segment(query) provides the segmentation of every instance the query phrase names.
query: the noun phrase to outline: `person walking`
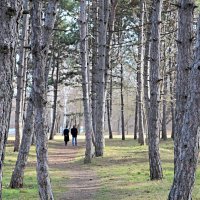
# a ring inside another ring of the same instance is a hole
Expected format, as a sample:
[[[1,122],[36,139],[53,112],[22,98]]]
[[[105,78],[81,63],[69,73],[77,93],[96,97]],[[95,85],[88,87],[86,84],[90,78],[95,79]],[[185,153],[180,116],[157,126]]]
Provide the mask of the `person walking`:
[[[71,130],[72,140],[72,144],[73,146],[77,146],[77,136],[78,132],[76,127],[75,124]]]
[[[64,138],[65,146],[67,146],[67,142],[69,141],[69,130],[67,126],[66,127],[63,132]]]

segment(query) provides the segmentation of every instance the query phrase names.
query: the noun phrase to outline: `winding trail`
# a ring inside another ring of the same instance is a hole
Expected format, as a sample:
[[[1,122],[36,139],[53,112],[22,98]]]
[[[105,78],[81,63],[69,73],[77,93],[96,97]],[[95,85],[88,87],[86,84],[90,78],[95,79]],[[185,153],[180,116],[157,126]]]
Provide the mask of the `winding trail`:
[[[79,143],[77,147],[73,147],[69,142],[68,146],[64,146],[63,142],[56,140],[50,143],[51,147],[56,151],[50,151],[49,154],[49,164],[50,168],[56,168],[61,170],[65,170],[65,171],[67,175],[65,183],[66,183],[66,192],[60,194],[58,198],[55,199],[64,200],[95,200],[95,195],[97,191],[100,186],[100,183],[94,171],[91,170],[89,165],[80,164],[80,163],[75,160],[78,155],[80,155],[80,150],[82,153],[82,148],[84,148],[84,143],[79,141]]]

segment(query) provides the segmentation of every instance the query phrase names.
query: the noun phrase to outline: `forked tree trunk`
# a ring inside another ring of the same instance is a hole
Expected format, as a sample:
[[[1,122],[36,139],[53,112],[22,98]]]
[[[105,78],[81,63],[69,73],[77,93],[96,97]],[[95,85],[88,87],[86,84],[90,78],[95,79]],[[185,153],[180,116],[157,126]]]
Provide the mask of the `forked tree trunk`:
[[[47,133],[47,125],[45,117],[46,117],[46,105],[47,99],[46,92],[46,87],[47,83],[45,78],[46,64],[48,53],[50,43],[56,16],[57,6],[58,0],[49,0],[48,5],[45,12],[45,19],[44,26],[42,26],[42,11],[43,3],[39,0],[35,0],[31,3],[33,4],[31,12],[32,20],[32,48],[33,70],[33,91],[35,114],[35,123],[36,143],[37,165],[37,176],[39,191],[40,199],[45,200],[50,199],[54,199],[53,196],[50,180],[48,169],[48,164]]]
[[[178,15],[178,32],[177,45],[178,49],[177,60],[177,65],[176,96],[176,122],[174,140],[174,156],[175,172],[176,170],[176,159],[178,158],[179,154],[179,147],[183,122],[184,113],[188,95],[188,76],[192,58],[192,54],[193,40],[192,42],[193,34],[193,19],[194,1],[192,0],[179,0]]]
[[[150,178],[151,180],[160,179],[163,177],[160,157],[159,148],[159,126],[158,128],[159,120],[159,109],[160,93],[159,95],[160,89],[159,90],[160,80],[159,74],[160,64],[160,26],[161,16],[162,0],[156,1],[158,0],[153,0],[152,16],[151,25],[151,38],[150,59],[150,106],[148,130],[149,142],[149,154],[150,174]]]
[[[5,150],[7,139],[9,126],[11,109],[13,92],[13,75],[15,67],[16,48],[17,40],[18,27],[17,25],[20,18],[20,12],[22,7],[22,1],[10,0],[0,0],[0,22],[1,26],[0,37],[0,199],[2,199],[2,185],[3,167],[3,163],[5,155]]]
[[[200,16],[199,16],[197,32],[197,39],[195,61],[192,67],[191,72],[189,76],[189,92],[187,100],[187,109],[185,112],[183,119],[183,126],[181,132],[179,143],[179,148],[180,148],[178,156],[176,160],[176,169],[173,184],[169,196],[169,200],[192,200],[192,192],[195,180],[195,174],[197,166],[199,153],[200,131],[200,100],[199,102],[200,96],[200,72],[199,68],[200,64]],[[193,13],[193,10],[190,10],[189,14]],[[194,8],[194,4],[189,5]]]
[[[29,18],[27,14],[24,14],[23,17],[23,23],[21,36],[21,41],[19,53],[19,57],[17,75],[17,90],[16,99],[15,122],[15,137],[14,148],[14,152],[19,150],[20,142],[21,138],[22,120],[21,109],[22,111],[21,106],[24,105],[20,102],[22,102],[22,91],[24,90],[23,85],[24,87],[23,80],[23,75],[25,75],[24,71],[25,69],[24,64],[25,66],[25,50],[24,46],[26,45],[27,41],[28,33],[27,29],[28,29],[29,22]],[[28,0],[24,0],[24,4],[23,6],[25,10],[28,10]]]
[[[88,68],[88,64],[87,59],[88,61],[87,46],[88,41],[87,34],[87,27],[86,4],[86,0],[81,0],[80,5],[80,49],[82,78],[83,101],[84,109],[85,130],[86,142],[85,158],[84,161],[86,163],[91,163],[92,156],[93,152],[92,139],[92,119],[90,110],[89,91],[89,85]]]

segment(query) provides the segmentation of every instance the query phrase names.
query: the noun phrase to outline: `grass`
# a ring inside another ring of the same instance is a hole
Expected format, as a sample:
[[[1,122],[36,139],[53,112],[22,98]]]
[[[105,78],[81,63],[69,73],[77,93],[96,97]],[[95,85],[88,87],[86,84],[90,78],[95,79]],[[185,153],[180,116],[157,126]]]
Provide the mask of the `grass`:
[[[124,141],[118,138],[112,140],[106,139],[105,156],[100,158],[94,158],[92,163],[88,166],[83,165],[83,161],[84,149],[81,149],[74,162],[83,168],[89,168],[97,173],[100,180],[101,185],[95,196],[96,196],[94,200],[138,200],[163,200],[167,198],[173,178],[173,141],[169,139],[168,141],[161,141],[160,150],[164,177],[163,180],[157,181],[149,181],[149,174],[148,151],[148,146],[140,146],[137,142],[130,138]],[[7,147],[6,158],[4,167],[3,190],[3,199],[10,200],[21,199],[19,200],[38,199],[38,191],[36,177],[35,164],[29,164],[25,172],[24,188],[19,190],[11,189],[9,187],[10,177],[16,161],[17,153],[13,153],[13,145],[9,144]],[[51,177],[53,190],[55,195],[55,199],[59,199],[60,193],[66,192],[66,184],[68,180],[68,174],[63,170],[53,168],[55,169],[50,169],[50,173]],[[200,200],[200,171],[198,168],[196,177],[196,181],[193,193],[193,200]],[[29,163],[35,163],[35,149],[33,146],[30,153]],[[56,151],[56,145],[53,143],[49,145],[49,151],[52,152]],[[61,140],[57,140],[56,143],[61,143]]]

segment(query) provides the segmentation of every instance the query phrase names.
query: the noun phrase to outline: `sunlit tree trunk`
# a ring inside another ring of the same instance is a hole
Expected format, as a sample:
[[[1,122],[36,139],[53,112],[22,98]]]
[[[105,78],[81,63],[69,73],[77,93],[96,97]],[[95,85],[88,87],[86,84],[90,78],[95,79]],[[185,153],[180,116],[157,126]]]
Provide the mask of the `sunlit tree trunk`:
[[[80,5],[80,47],[81,61],[82,81],[83,98],[84,112],[85,127],[86,143],[85,159],[84,160],[85,163],[91,163],[92,155],[93,152],[92,147],[93,149],[92,142],[92,119],[90,110],[89,91],[89,84],[88,69],[88,65],[87,58],[88,60],[87,49],[87,44],[88,40],[87,35],[87,25],[86,6],[86,0],[81,0]]]
[[[144,133],[143,108],[143,87],[142,76],[144,64],[144,1],[142,0],[140,2],[140,24],[139,39],[139,43],[138,52],[139,62],[137,70],[138,76],[138,97],[138,140],[139,144],[144,145]]]
[[[158,179],[162,179],[163,173],[162,175],[162,170],[159,149],[159,126],[158,128],[159,120],[159,109],[160,93],[159,95],[160,89],[159,90],[160,80],[159,74],[160,64],[160,28],[162,1],[163,0],[154,0],[152,6],[152,10],[151,31],[151,37],[150,58],[150,107],[148,128],[149,144],[149,153],[150,175],[150,179],[153,180]]]
[[[98,5],[98,61],[96,73],[98,74],[97,78],[96,91],[96,114],[97,112],[96,120],[96,124],[95,143],[96,141],[95,152],[96,156],[103,156],[105,143],[104,135],[103,131],[104,123],[105,103],[105,63],[106,43],[107,23],[109,11],[108,7],[109,1],[101,0],[99,0]]]
[[[96,115],[97,117],[96,110],[96,93],[97,75],[97,50],[98,36],[97,25],[98,27],[97,21],[98,13],[97,4],[97,0],[93,0],[92,3],[92,18],[93,22],[92,33],[93,34],[92,41],[92,75],[91,92],[91,98],[92,116],[92,123],[93,127],[94,135],[96,135]]]

